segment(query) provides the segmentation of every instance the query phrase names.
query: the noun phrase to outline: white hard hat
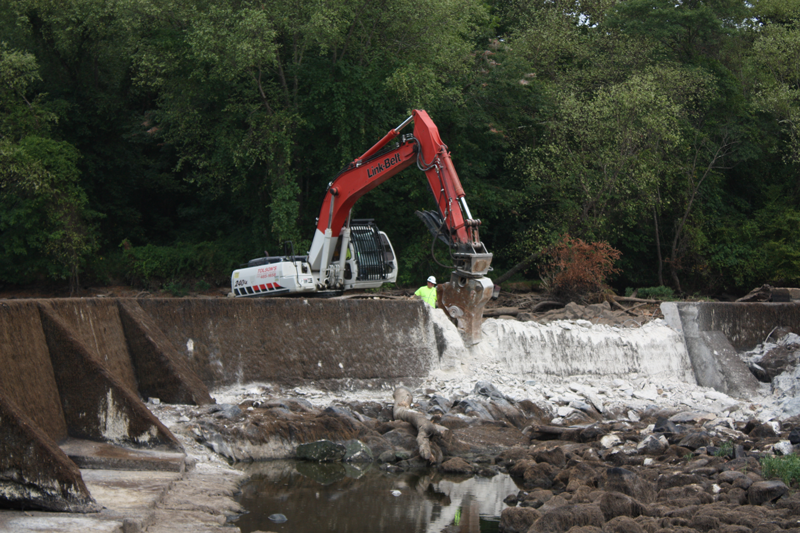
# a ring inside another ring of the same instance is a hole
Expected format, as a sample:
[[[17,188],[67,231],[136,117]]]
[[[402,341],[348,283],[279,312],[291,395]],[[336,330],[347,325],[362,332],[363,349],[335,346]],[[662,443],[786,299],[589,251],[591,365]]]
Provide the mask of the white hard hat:
[[[436,284],[436,280],[435,276],[430,276],[427,278],[427,282],[429,282],[435,284]]]

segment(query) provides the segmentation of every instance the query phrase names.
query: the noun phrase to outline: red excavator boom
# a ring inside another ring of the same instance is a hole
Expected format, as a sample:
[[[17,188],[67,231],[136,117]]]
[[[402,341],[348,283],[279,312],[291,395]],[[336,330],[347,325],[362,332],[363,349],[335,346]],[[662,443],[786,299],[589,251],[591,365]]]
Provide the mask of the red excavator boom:
[[[449,244],[455,269],[450,281],[439,285],[440,302],[450,315],[458,320],[468,337],[476,341],[480,338],[480,323],[483,307],[490,297],[493,284],[485,276],[490,267],[492,256],[481,242],[479,234],[480,220],[473,219],[466,202],[464,191],[447,147],[441,140],[437,127],[424,110],[414,110],[412,115],[397,127],[391,130],[376,144],[344,168],[329,185],[322,205],[308,260],[313,271],[320,272],[319,279],[325,279],[324,273],[332,262],[337,245],[345,250],[349,236],[347,229],[351,209],[359,198],[396,174],[414,164],[425,173],[439,211],[417,213],[435,237]],[[414,124],[413,134],[400,135],[400,131],[413,120]],[[389,148],[389,143],[400,136],[399,144]],[[338,241],[344,232],[343,244]]]

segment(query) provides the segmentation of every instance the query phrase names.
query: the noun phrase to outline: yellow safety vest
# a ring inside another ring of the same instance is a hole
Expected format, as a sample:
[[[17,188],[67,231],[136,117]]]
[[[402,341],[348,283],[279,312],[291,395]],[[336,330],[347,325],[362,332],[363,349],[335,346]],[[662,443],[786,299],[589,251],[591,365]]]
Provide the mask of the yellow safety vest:
[[[423,301],[430,305],[434,308],[436,307],[437,294],[436,293],[436,287],[430,288],[426,286],[420,287],[415,293],[416,296],[420,296]]]

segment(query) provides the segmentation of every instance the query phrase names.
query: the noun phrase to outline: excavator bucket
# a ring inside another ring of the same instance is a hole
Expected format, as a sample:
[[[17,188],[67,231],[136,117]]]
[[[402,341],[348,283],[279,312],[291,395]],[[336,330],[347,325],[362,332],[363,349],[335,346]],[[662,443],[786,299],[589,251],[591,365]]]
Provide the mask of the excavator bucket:
[[[486,277],[470,278],[453,273],[449,282],[438,284],[437,289],[438,306],[444,309],[448,316],[455,320],[468,345],[474,345],[481,341],[481,329],[483,309],[491,297],[494,285],[492,281]]]

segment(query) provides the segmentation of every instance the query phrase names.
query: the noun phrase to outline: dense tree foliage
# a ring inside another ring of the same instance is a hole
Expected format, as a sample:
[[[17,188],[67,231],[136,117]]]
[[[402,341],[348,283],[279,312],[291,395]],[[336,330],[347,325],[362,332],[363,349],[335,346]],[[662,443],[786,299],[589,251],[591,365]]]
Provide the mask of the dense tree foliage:
[[[793,0],[695,0],[678,3],[661,0],[503,0],[196,0],[0,0],[0,281],[15,284],[67,279],[75,289],[81,281],[167,284],[199,279],[224,285],[229,269],[291,238],[301,252],[308,245],[324,190],[335,173],[418,107],[429,111],[451,151],[474,214],[483,220],[482,237],[495,256],[495,273],[568,235],[586,242],[605,242],[621,251],[615,288],[667,285],[679,293],[739,294],[763,283],[800,284],[800,4]],[[401,260],[401,283],[419,283],[430,274],[447,275],[430,257],[431,237],[412,212],[433,206],[425,179],[411,168],[360,200],[354,216],[373,218],[390,236]]]

